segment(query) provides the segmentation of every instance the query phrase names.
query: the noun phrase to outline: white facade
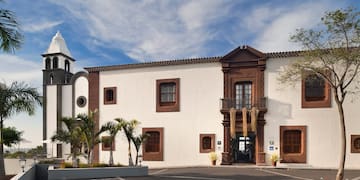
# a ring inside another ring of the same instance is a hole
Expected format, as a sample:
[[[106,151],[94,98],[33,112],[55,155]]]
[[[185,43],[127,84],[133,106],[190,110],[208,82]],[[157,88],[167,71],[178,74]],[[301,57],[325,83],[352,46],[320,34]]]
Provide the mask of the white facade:
[[[216,141],[223,141],[223,135],[221,121],[222,118],[219,109],[219,100],[223,93],[223,88],[221,67],[219,63],[208,63],[210,64],[186,65],[181,65],[169,67],[158,67],[100,72],[100,125],[117,118],[123,118],[127,120],[136,119],[141,122],[137,132],[141,134],[141,128],[161,127],[164,128],[164,161],[144,161],[144,163],[152,167],[167,166],[202,165],[209,165],[209,160],[208,153],[203,154],[199,152],[199,134],[215,134]],[[180,78],[180,112],[156,112],[156,79]],[[114,154],[115,163],[128,164],[127,147],[127,140],[121,131],[116,138],[116,150]],[[102,103],[104,87],[113,87],[117,87],[117,103],[114,105],[105,105]],[[100,162],[108,162],[109,156],[109,151],[101,151],[100,156]],[[216,147],[219,156],[222,150],[222,144]]]
[[[306,159],[304,163],[279,163],[284,167],[290,167],[295,166],[321,168],[334,168],[338,167],[340,149],[339,124],[337,107],[331,95],[331,107],[319,108],[301,108],[302,86],[300,81],[291,86],[280,84],[278,80],[280,70],[289,63],[301,57],[290,55],[284,55],[280,53],[276,56],[268,53],[265,61],[260,51],[244,49],[235,50],[222,58],[206,61],[201,59],[191,60],[168,61],[163,63],[140,63],[133,66],[123,65],[117,66],[88,68],[89,78],[86,73],[72,74],[71,82],[56,85],[48,84],[46,88],[46,135],[48,139],[56,131],[57,113],[61,104],[61,116],[73,117],[81,113],[86,113],[90,110],[97,109],[99,126],[116,118],[133,119],[141,121],[135,133],[140,134],[144,128],[163,128],[163,159],[155,161],[145,160],[143,164],[154,167],[210,165],[209,154],[200,152],[200,134],[214,134],[214,150],[218,156],[218,162],[221,162],[229,142],[225,143],[228,128],[226,124],[229,117],[223,111],[220,101],[228,93],[234,91],[224,86],[238,81],[251,82],[253,89],[251,93],[267,97],[266,111],[264,115],[263,136],[256,141],[263,139],[263,151],[257,149],[253,162],[257,163],[262,161],[260,157],[261,153],[265,153],[264,163],[270,164],[270,156],[275,153],[280,154],[281,143],[280,138],[280,126],[306,126],[306,132]],[[345,105],[345,114],[347,130],[347,151],[346,168],[360,168],[360,153],[350,153],[350,135],[360,135],[360,123],[357,119],[360,115],[359,109],[360,101],[354,97],[348,96]],[[171,112],[157,112],[157,81],[166,79],[179,79],[179,110]],[[114,163],[128,164],[127,143],[124,133],[120,131],[115,139]],[[115,88],[116,103],[108,104],[104,103],[104,88]],[[107,163],[109,159],[109,150],[103,150],[100,144],[98,157],[99,163]],[[246,57],[252,59],[265,64],[253,64],[256,74],[249,70]],[[66,157],[69,152],[69,145],[62,145],[62,157]],[[225,76],[226,71],[235,71],[242,77]],[[47,149],[54,157],[57,153],[56,148],[48,145]],[[81,106],[76,102],[82,96],[86,101],[85,105]],[[98,81],[90,78],[91,72],[96,70]],[[89,96],[90,92],[95,92],[94,87],[98,87],[97,97]],[[58,102],[58,86],[61,86],[61,102]],[[236,132],[241,133],[241,125],[237,125]],[[132,151],[133,161],[135,158],[135,149],[132,145]],[[62,55],[70,55],[66,47]],[[237,65],[242,63],[246,65],[236,69]],[[244,55],[245,51],[251,51],[250,55]],[[257,141],[257,148],[261,147]],[[67,56],[59,56],[63,59]],[[222,60],[226,57],[230,60]],[[70,68],[74,66],[73,61]],[[235,64],[232,68],[231,63]],[[102,136],[106,136],[105,132]]]
[[[274,141],[276,147],[280,148],[280,141],[279,132],[280,126],[289,125],[302,125],[307,126],[307,162],[303,165],[318,168],[337,168],[340,156],[340,127],[339,116],[336,104],[332,96],[331,108],[301,108],[301,81],[297,82],[294,86],[290,86],[279,83],[277,79],[282,67],[288,64],[297,58],[277,58],[267,60],[265,75],[265,95],[268,99],[268,111],[265,117],[267,123],[265,126],[265,146],[268,147],[270,141]],[[360,113],[356,107],[360,107],[360,102],[355,96],[349,95],[344,103],[347,132],[347,156],[345,168],[360,168],[360,155],[355,153],[350,153],[350,134],[360,134],[360,123],[358,120]],[[268,156],[274,152],[267,149]],[[281,164],[284,166],[290,166],[294,164]]]

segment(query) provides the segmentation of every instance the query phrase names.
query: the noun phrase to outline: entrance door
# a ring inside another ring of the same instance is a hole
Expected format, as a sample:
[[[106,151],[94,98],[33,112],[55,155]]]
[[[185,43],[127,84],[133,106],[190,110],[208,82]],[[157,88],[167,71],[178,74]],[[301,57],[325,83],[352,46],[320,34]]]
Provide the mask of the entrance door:
[[[253,133],[249,133],[249,136],[245,137],[241,135],[243,134],[237,134],[235,141],[233,143],[233,154],[234,162],[237,163],[254,162],[255,146],[255,136]]]

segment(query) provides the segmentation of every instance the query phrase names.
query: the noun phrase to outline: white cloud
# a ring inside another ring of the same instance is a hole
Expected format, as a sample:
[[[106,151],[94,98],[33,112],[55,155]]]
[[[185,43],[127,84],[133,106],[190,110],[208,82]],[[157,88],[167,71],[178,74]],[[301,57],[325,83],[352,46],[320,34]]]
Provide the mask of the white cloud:
[[[25,24],[24,23],[23,29],[24,31],[33,33],[36,32],[40,32],[45,30],[50,29],[63,23],[63,21],[55,21],[43,20],[39,22],[39,21],[37,18],[36,20],[29,22]]]
[[[103,1],[80,1],[65,2],[59,1],[52,1],[55,3],[66,8],[71,15],[81,20],[86,26],[90,36],[98,41],[103,42],[104,46],[123,50],[129,56],[137,60],[156,59],[163,59],[189,57],[205,55],[204,48],[208,42],[214,38],[215,32],[208,27],[227,18],[223,18],[230,15],[229,8],[234,3],[230,1],[204,0],[192,1],[119,1],[115,0]]]
[[[301,48],[299,45],[289,41],[291,35],[295,33],[297,28],[304,28],[306,29],[313,28],[320,23],[320,17],[323,16],[324,12],[329,9],[331,4],[319,1],[317,2],[309,2],[301,5],[297,5],[293,7],[289,7],[285,10],[284,8],[280,7],[269,7],[263,8],[260,15],[258,10],[254,10],[253,12],[256,16],[260,16],[262,20],[254,25],[260,27],[261,31],[259,31],[253,42],[256,48],[265,52],[277,51],[300,50]]]
[[[32,86],[38,88],[41,92],[42,74],[41,70],[42,68],[42,62],[40,61],[35,63],[35,62],[28,60],[26,60],[18,56],[7,54],[0,54],[0,60],[1,64],[0,69],[0,81],[9,84],[14,81],[23,81],[28,83]]]

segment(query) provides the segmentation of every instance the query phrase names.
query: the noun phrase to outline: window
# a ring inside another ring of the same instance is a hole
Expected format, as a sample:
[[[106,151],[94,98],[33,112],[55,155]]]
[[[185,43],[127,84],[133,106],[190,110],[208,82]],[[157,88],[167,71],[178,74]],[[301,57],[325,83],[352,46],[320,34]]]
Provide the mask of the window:
[[[58,59],[59,58],[55,57],[53,59],[53,69],[54,69],[58,68]]]
[[[83,96],[79,96],[81,97],[78,97],[76,102],[77,102],[78,107],[85,107],[85,106],[87,102],[85,97]]]
[[[251,103],[252,89],[251,82],[240,82],[235,84],[235,101],[236,109],[241,109],[244,107],[248,108],[249,110],[251,107]]]
[[[142,133],[145,134],[145,133],[149,135],[143,146],[143,160],[148,161],[163,161],[163,128],[143,128]]]
[[[180,87],[179,89],[180,83],[178,78],[176,79],[167,79],[157,80],[156,83],[156,111],[159,112],[178,112],[180,108],[179,109],[180,101],[180,91],[179,93]]]
[[[208,153],[214,151],[215,151],[215,134],[200,134],[200,153]]]
[[[49,84],[53,84],[54,80],[54,78],[53,74],[50,74],[50,80]]]
[[[360,135],[351,135],[351,153],[360,153]]]
[[[280,157],[282,158],[281,162],[286,163],[306,163],[306,126],[280,126]]]
[[[68,72],[70,71],[70,64],[69,60],[65,60],[65,71]]]
[[[47,69],[51,69],[51,62],[50,58],[46,58],[45,63],[45,68]]]
[[[102,150],[105,151],[110,151],[112,149],[114,152],[115,150],[115,138],[114,140],[113,138],[111,142],[111,137],[109,136],[103,136],[102,139],[101,144],[102,142]]]
[[[107,87],[109,88],[104,88],[104,104],[116,104],[116,87]]]
[[[322,78],[315,74],[310,74],[305,77],[302,81],[302,107],[305,108],[316,108],[327,107],[331,107],[330,94],[330,87],[328,83]]]
[[[284,153],[300,153],[301,151],[301,131],[299,130],[286,130],[285,132],[284,130],[283,141],[283,149]]]

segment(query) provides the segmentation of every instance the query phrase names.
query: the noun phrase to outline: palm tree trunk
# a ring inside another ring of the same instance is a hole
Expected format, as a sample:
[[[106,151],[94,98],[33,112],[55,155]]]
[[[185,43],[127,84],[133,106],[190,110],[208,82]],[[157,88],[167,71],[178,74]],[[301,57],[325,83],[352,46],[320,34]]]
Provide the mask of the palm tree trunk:
[[[341,145],[340,157],[340,161],[338,171],[336,176],[336,180],[342,180],[344,176],[344,168],[346,156],[346,133],[345,120],[343,106],[342,102],[340,102],[339,98],[337,93],[335,93],[335,100],[337,104],[339,113],[340,127]]]
[[[72,163],[74,168],[78,168],[79,167],[76,155],[76,148],[73,149],[72,158]]]
[[[128,143],[128,150],[129,162],[129,166],[134,166],[132,159],[131,152],[131,142],[129,138]]]
[[[3,146],[3,117],[1,117],[0,122],[0,139],[1,137],[0,142],[0,179],[5,179],[5,174],[6,176],[5,171],[4,161]]]
[[[113,143],[111,140],[110,147],[110,155],[109,162],[109,166],[113,166],[114,163],[113,158],[113,147],[112,149],[113,145]]]
[[[138,157],[139,149],[136,149],[136,157],[135,166],[139,165],[138,164]]]

